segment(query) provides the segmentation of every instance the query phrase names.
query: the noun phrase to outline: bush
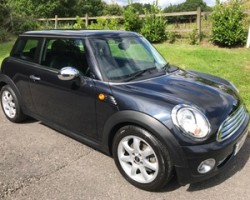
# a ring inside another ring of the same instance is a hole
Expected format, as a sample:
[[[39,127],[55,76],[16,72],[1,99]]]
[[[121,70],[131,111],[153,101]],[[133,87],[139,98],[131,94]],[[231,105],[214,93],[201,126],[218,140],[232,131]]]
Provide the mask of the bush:
[[[140,32],[142,25],[142,21],[139,16],[139,13],[137,12],[136,11],[130,4],[124,11],[124,26],[125,30],[129,31]]]
[[[85,29],[86,28],[83,20],[78,16],[76,18],[76,22],[73,26],[73,29]]]
[[[244,44],[246,40],[246,30],[244,30],[244,26],[243,24],[244,18],[244,14],[240,4],[241,0],[229,0],[229,2],[225,3],[221,3],[217,0],[216,5],[213,12],[212,13],[211,17],[212,21],[212,37],[211,39],[214,44],[221,46],[228,47],[232,47]]]
[[[103,29],[114,30],[118,30],[119,28],[118,24],[118,20],[116,19],[109,19],[109,20],[102,18],[97,18],[97,23],[93,23],[88,27],[91,29]]]
[[[5,29],[1,28],[0,29],[0,42],[4,42],[8,40],[8,33]]]
[[[141,34],[145,36],[149,41],[154,43],[163,41],[166,39],[166,35],[165,31],[166,27],[166,22],[163,17],[159,16],[156,15],[160,13],[160,11],[157,1],[151,7],[150,13],[146,11],[145,15],[145,20],[143,23],[142,29],[141,30]]]
[[[168,42],[172,44],[176,41],[176,33],[174,32],[169,32],[167,35]]]
[[[193,29],[193,31],[189,33],[189,44],[194,45],[200,44],[199,43],[199,38],[198,29]]]
[[[39,28],[39,25],[37,21],[36,20],[36,19],[29,17],[25,16],[19,17],[15,16],[17,17],[14,17],[13,22],[13,28],[12,32],[17,35],[26,31],[35,30]]]

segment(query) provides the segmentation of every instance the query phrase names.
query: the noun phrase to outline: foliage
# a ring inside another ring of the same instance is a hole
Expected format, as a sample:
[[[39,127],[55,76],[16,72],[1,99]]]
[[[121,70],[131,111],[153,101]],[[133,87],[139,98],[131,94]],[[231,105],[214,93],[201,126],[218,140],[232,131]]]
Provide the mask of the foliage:
[[[170,4],[170,6],[166,7],[164,10],[165,13],[180,12],[192,11],[196,11],[198,7],[201,7],[201,11],[211,11],[211,8],[203,1],[205,0],[186,0],[185,2],[175,5]],[[177,22],[189,22],[194,21],[196,20],[196,16],[176,16],[174,17],[168,17],[168,21],[172,23]]]
[[[213,12],[212,13],[211,17],[212,21],[212,36],[211,40],[216,44],[220,46],[228,47],[232,47],[244,44],[246,39],[246,31],[244,28],[243,22],[244,18],[244,14],[241,5],[241,0],[229,0],[229,2],[225,3],[221,3],[217,0],[216,5]]]
[[[105,8],[106,3],[101,0],[41,0],[8,0],[9,4],[18,16],[19,15],[24,16],[47,17],[53,17],[57,15],[61,17],[69,17],[78,15],[80,16],[84,16],[87,12],[89,16],[99,16],[103,14],[104,6]]]
[[[115,30],[119,29],[118,22],[118,20],[116,19],[111,19],[107,20],[103,18],[97,18],[97,23],[93,23],[90,25],[90,29],[98,29],[96,30],[102,29],[111,30]]]
[[[4,29],[0,27],[0,42],[3,42],[8,40],[8,32]]]
[[[193,29],[193,31],[189,33],[189,44],[194,45],[200,44],[199,43],[198,39],[199,41],[198,29],[194,28],[196,29]]]
[[[145,13],[145,9],[146,11],[150,11],[151,7],[151,4],[147,3],[145,4],[139,3],[135,2],[137,3],[130,2],[130,4],[126,6],[125,7],[126,10],[130,5],[137,13],[141,14],[140,15]]]
[[[77,1],[76,8],[76,14],[80,16],[85,16],[83,15],[88,14],[90,16],[102,16],[105,8],[106,3],[104,1],[100,0],[75,0]],[[69,8],[70,10],[70,7]]]
[[[128,5],[124,11],[124,24],[125,30],[129,31],[140,32],[142,25],[142,21],[139,16],[139,14],[130,4],[129,7]]]
[[[77,16],[76,18],[76,22],[73,26],[73,29],[85,29],[86,28],[84,22],[81,18],[82,17]]]
[[[28,16],[24,17],[14,16],[13,21],[13,29],[11,31],[12,33],[17,35],[26,31],[35,30],[39,28],[38,22],[33,18],[31,17],[26,17]]]
[[[167,35],[168,42],[172,44],[176,41],[176,33],[174,32],[168,32]]]
[[[114,16],[121,16],[123,13],[123,8],[116,3],[111,3],[113,4],[106,4],[104,8],[103,14],[105,15]]]
[[[149,41],[155,43],[164,41],[166,39],[166,35],[165,31],[166,27],[166,23],[165,19],[161,16],[158,16],[156,15],[160,13],[160,9],[158,5],[158,1],[156,1],[151,8],[150,12],[146,12],[145,20],[143,23],[142,29],[141,30],[141,34],[146,37]]]
[[[198,7],[201,7],[201,10],[204,11],[211,11],[211,8],[208,6],[207,5],[203,0],[186,0],[185,2],[175,5],[170,4],[170,6],[166,7],[164,10],[164,12],[168,13],[175,12],[181,12],[192,11],[196,11]]]

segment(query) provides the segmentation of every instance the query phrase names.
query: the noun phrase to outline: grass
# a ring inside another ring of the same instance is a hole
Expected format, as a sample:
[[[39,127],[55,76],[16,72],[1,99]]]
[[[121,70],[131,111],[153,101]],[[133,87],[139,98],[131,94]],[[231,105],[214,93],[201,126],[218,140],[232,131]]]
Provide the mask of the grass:
[[[8,56],[12,47],[14,43],[14,41],[10,41],[5,43],[0,43],[0,64],[1,64],[3,59]]]
[[[241,48],[231,49],[227,49],[219,48],[211,46],[194,46],[186,44],[172,44],[164,43],[155,45],[155,46],[167,60],[171,63],[179,66],[185,69],[190,69],[200,71],[206,73],[212,74],[226,79],[234,83],[239,90],[242,97],[249,111],[250,109],[250,49]],[[0,64],[4,57],[8,56],[14,41],[9,42],[0,44]]]

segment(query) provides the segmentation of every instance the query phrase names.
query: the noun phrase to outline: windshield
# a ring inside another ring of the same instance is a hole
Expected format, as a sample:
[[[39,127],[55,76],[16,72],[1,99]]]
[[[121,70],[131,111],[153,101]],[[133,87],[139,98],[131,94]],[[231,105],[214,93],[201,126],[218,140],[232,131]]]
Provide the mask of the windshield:
[[[90,41],[96,60],[103,75],[106,80],[110,81],[114,81],[118,82],[129,81],[133,79],[142,79],[163,74],[163,71],[167,64],[167,63],[164,59],[157,51],[145,38],[141,37],[125,37],[119,38],[91,38]]]

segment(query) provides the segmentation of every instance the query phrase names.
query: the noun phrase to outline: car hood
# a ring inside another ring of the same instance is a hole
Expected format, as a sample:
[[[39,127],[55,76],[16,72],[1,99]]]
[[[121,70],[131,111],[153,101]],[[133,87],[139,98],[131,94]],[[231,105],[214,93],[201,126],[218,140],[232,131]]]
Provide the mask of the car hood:
[[[197,107],[208,117],[209,121],[213,121],[216,123],[220,123],[240,104],[240,99],[238,95],[230,85],[228,81],[209,75],[181,70],[178,70],[173,73],[149,79],[141,81],[133,82],[126,84],[119,85],[120,90],[122,87],[123,93],[126,89],[127,94],[131,96],[132,101],[136,101],[139,99],[146,99],[147,103],[143,103],[144,107],[148,106],[152,108],[154,103],[160,105],[163,101],[169,105],[172,105],[172,107],[178,104],[185,104],[192,105]]]

